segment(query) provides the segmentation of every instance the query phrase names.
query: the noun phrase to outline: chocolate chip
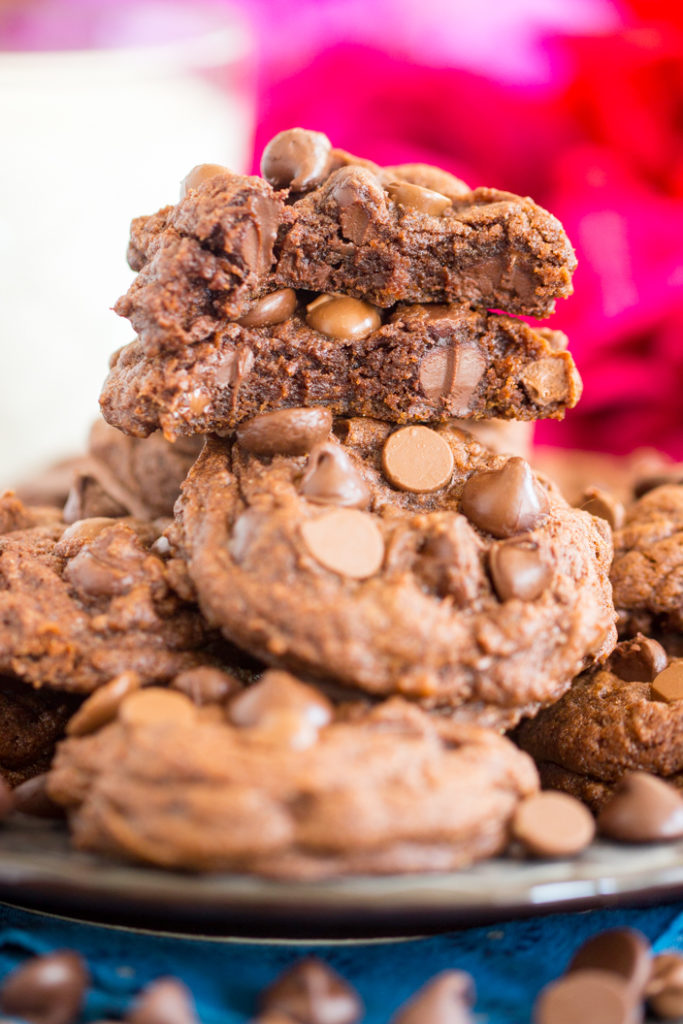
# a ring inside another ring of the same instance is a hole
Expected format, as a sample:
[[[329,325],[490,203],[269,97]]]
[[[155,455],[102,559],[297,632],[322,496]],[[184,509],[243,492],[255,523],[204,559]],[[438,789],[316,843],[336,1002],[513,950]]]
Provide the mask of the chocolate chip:
[[[275,670],[268,670],[258,682],[248,687],[231,700],[228,709],[228,719],[237,727],[262,727],[283,713],[293,711],[305,718],[317,728],[322,728],[332,720],[332,705],[319,691],[301,682],[286,672]]]
[[[84,702],[68,723],[66,729],[67,735],[74,736],[81,736],[89,734],[98,730],[116,718],[121,704],[126,697],[140,688],[141,683],[140,678],[135,672],[129,671],[121,674],[92,693]]]
[[[467,184],[448,172],[431,165],[411,163],[391,166],[383,168],[383,181],[408,182],[418,185],[452,199],[462,197],[471,191]]]
[[[309,552],[323,567],[342,576],[354,579],[364,579],[376,574],[382,566],[384,555],[384,540],[375,519],[367,513],[358,510],[341,508],[306,521],[301,526],[302,537]]]
[[[625,510],[623,504],[608,492],[597,487],[590,487],[585,490],[578,504],[581,509],[607,521],[613,531],[623,526],[625,518]]]
[[[29,779],[22,783],[13,790],[14,809],[28,816],[47,819],[55,819],[62,818],[64,813],[61,807],[52,800],[48,792],[48,774],[44,773]]]
[[[475,991],[473,979],[465,972],[451,970],[443,972],[432,979],[392,1017],[391,1024],[470,1024],[472,1018],[469,1011],[475,1000]]]
[[[635,681],[652,682],[658,674],[666,668],[668,660],[667,651],[656,641],[639,634],[632,639],[620,642],[613,651],[607,663],[607,667],[619,678],[627,682]]]
[[[594,819],[586,807],[576,799],[564,793],[547,791],[530,796],[519,803],[512,821],[512,833],[524,846],[528,852],[540,857],[567,857],[577,855],[592,842],[595,832]]]
[[[405,209],[436,217],[440,217],[448,208],[452,207],[452,200],[445,196],[428,188],[402,181],[396,181],[386,184],[386,191],[393,201]]]
[[[119,710],[119,717],[122,722],[135,726],[153,724],[158,722],[184,724],[190,724],[195,719],[195,708],[191,700],[184,694],[177,691],[154,687],[150,687],[133,693],[122,701]]]
[[[239,325],[254,328],[275,325],[285,321],[291,317],[297,307],[297,299],[296,292],[290,288],[285,288],[270,293],[257,300],[247,313],[238,320]]]
[[[382,465],[386,476],[393,486],[401,490],[416,493],[429,493],[442,488],[450,482],[454,467],[454,457],[450,447],[442,435],[425,426],[418,425],[401,428],[390,435],[384,445],[382,455]]]
[[[4,779],[0,774],[0,822],[7,818],[14,808],[14,800],[12,791]]]
[[[215,177],[232,173],[225,166],[207,163],[195,166],[186,176],[181,183],[180,192],[180,198],[183,199],[191,189],[195,189],[205,182]]]
[[[498,538],[505,538],[536,529],[550,509],[547,495],[525,460],[519,457],[512,457],[501,469],[476,473],[467,480],[462,493],[461,503],[462,511],[474,525]]]
[[[357,993],[329,966],[315,957],[309,957],[293,966],[264,991],[262,998],[263,1009],[269,1013],[280,1012],[299,1024],[358,1024],[363,1012],[363,1007]]]
[[[96,538],[102,531],[116,523],[116,519],[109,517],[92,517],[76,521],[69,525],[60,538],[60,546],[64,551],[65,557],[72,557],[82,546]]]
[[[328,139],[323,133],[296,128],[278,133],[268,144],[263,153],[260,167],[262,176],[277,189],[289,188],[296,192],[304,191],[313,187],[320,183],[326,175],[329,163],[331,145]]]
[[[362,340],[381,326],[381,319],[377,310],[372,306],[358,299],[345,296],[321,295],[307,306],[306,321],[311,328],[336,339],[353,341]]]
[[[664,953],[655,957],[652,964],[652,968],[645,992],[650,1006],[659,1017],[665,1019],[680,1019],[683,1015],[683,955],[675,953]]]
[[[651,685],[651,696],[655,699],[669,703],[683,699],[683,659],[673,661],[669,666],[657,674]]]
[[[534,1007],[534,1024],[638,1024],[642,1017],[634,1005],[628,985],[616,975],[597,970],[581,970],[566,976],[550,984],[543,989]]]
[[[486,359],[479,346],[462,343],[455,343],[446,347],[435,348],[426,354],[422,359],[419,370],[419,381],[423,392],[428,400],[447,399],[448,412],[453,416],[463,416],[469,411],[472,397],[486,369]]]
[[[182,982],[174,978],[162,978],[148,985],[125,1018],[131,1024],[199,1024],[191,993]]]
[[[523,370],[520,376],[521,381],[531,400],[541,407],[564,402],[569,398],[571,378],[571,362],[555,357],[546,357],[532,363]]]
[[[547,589],[552,579],[552,568],[541,556],[538,544],[535,540],[522,538],[499,543],[493,546],[489,555],[489,568],[494,588],[501,601],[516,599],[527,601],[536,600]]]
[[[600,833],[612,839],[634,843],[663,841],[683,837],[683,797],[674,787],[661,779],[645,772],[628,772],[621,780],[599,813],[597,823]]]
[[[89,979],[87,967],[81,956],[74,952],[66,950],[32,958],[9,974],[3,983],[0,995],[0,1009],[8,1016],[20,1018],[33,1024],[70,1024],[77,1019],[80,1013]]]
[[[242,685],[237,678],[226,672],[210,666],[201,666],[183,671],[175,678],[172,685],[174,689],[186,695],[195,705],[200,706],[223,703],[226,699],[242,689]]]
[[[641,1000],[650,976],[652,957],[649,942],[643,934],[631,928],[617,928],[602,932],[589,939],[576,951],[567,969],[567,974],[586,969],[595,969],[616,974],[626,982],[634,1000]]]
[[[327,442],[316,447],[311,454],[300,484],[300,493],[313,503],[328,504],[352,508],[367,508],[371,497],[369,488],[345,451],[337,444]]]
[[[335,205],[342,236],[357,246],[366,244],[375,233],[375,226],[383,222],[387,215],[386,195],[376,175],[369,169],[356,166],[351,166],[338,171],[331,177],[328,193],[329,200]]]
[[[332,426],[332,415],[329,409],[319,407],[282,409],[257,416],[241,424],[237,429],[237,440],[240,446],[251,453],[262,456],[273,456],[277,455],[294,456],[306,454],[329,436]]]

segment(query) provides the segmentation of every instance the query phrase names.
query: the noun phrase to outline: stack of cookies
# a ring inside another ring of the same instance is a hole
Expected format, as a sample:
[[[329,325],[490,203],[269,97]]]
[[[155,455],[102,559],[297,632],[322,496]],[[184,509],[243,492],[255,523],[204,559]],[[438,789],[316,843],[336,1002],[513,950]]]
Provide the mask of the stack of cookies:
[[[576,675],[604,664],[617,639],[611,583],[612,528],[595,499],[590,511],[570,506],[548,476],[534,472],[525,457],[525,421],[561,416],[580,398],[581,384],[563,334],[510,316],[545,317],[570,290],[575,256],[559,222],[528,198],[466,184],[424,164],[383,168],[334,148],[321,133],[296,129],[278,134],[263,152],[262,177],[239,176],[213,164],[196,167],[184,181],[179,203],[133,221],[128,260],[138,275],[115,309],[129,319],[138,337],[113,357],[101,401],[106,424],[95,427],[88,456],[78,464],[63,514],[4,498],[0,561],[0,671],[26,683],[90,697],[73,713],[47,783],[51,799],[66,808],[77,845],[169,866],[259,872],[282,877],[320,877],[347,873],[453,869],[504,849],[521,803],[534,798],[539,781],[531,758],[499,734],[564,697]],[[622,606],[623,630],[642,628],[642,616],[629,618]]]

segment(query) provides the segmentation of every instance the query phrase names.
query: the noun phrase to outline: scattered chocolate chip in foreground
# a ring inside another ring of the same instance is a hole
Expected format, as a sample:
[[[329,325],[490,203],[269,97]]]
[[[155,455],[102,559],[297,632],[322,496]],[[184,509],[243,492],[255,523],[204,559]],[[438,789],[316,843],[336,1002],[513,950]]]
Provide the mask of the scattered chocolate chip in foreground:
[[[659,842],[683,837],[683,795],[670,784],[655,776],[640,771],[627,773],[603,807],[597,819],[598,830],[603,836],[621,841],[637,843],[646,842]]]
[[[419,425],[401,428],[390,435],[383,448],[382,461],[385,474],[393,486],[401,490],[416,493],[430,493],[445,487],[451,480],[454,467],[454,457],[450,447],[442,435],[427,427]]]
[[[664,953],[654,957],[651,973],[645,992],[650,1008],[661,1018],[667,1020],[675,1020],[683,1017],[683,956],[679,953]]]
[[[616,975],[605,971],[593,970],[580,970],[547,985],[539,997],[534,1008],[533,1024],[638,1024],[642,1019],[642,1014],[635,1008],[628,985]]]
[[[384,556],[384,543],[382,535],[374,519],[366,513],[353,509],[338,509],[304,522],[301,527],[301,533],[306,546],[311,555],[325,568],[342,576],[359,580],[375,575],[381,567]]]
[[[594,819],[586,807],[576,799],[564,793],[546,791],[528,797],[518,805],[512,823],[513,836],[524,845],[528,852],[540,857],[567,857],[577,855],[591,843],[595,833]]]
[[[255,417],[241,424],[237,431],[238,444],[247,451],[260,456],[273,456],[278,455],[293,456],[306,454],[329,436],[332,426],[332,417],[330,409],[313,407],[278,410]]]
[[[501,469],[485,471],[473,474],[467,481],[462,493],[462,511],[474,525],[498,538],[506,538],[535,529],[549,511],[549,502],[546,494],[526,461],[518,456],[507,461]]]
[[[472,1017],[470,1010],[474,1004],[476,994],[473,980],[470,975],[462,971],[450,970],[442,973],[433,978],[392,1017],[390,1024],[470,1024]]]
[[[346,981],[324,962],[313,956],[297,963],[265,990],[262,996],[262,1007],[267,1014],[281,1013],[299,1024],[358,1024],[362,1017],[363,1007],[357,994]]]
[[[653,682],[656,677],[666,669],[668,660],[667,653],[660,643],[652,639],[639,634],[632,639],[620,642],[613,651],[608,662],[608,668],[619,678],[627,682],[636,681]]]
[[[129,1024],[199,1024],[192,995],[187,987],[179,979],[170,977],[159,979],[148,986],[142,993],[126,1018]]]
[[[12,972],[4,981],[0,993],[0,1010],[8,1016],[20,1018],[33,1024],[71,1024],[80,1013],[89,979],[87,967],[80,955],[71,951],[60,951],[52,954],[32,958]]]
[[[627,983],[634,999],[641,999],[650,977],[652,961],[650,945],[645,936],[636,930],[628,928],[618,928],[602,932],[589,939],[576,951],[567,969],[568,973],[589,969],[601,970],[616,974]]]

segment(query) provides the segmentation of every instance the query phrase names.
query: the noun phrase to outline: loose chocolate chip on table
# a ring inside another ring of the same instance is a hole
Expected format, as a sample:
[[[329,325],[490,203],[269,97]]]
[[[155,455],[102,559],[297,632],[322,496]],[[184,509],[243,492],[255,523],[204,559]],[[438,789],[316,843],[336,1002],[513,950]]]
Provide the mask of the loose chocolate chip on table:
[[[66,729],[67,735],[74,736],[82,736],[96,731],[116,718],[122,701],[129,695],[141,687],[140,677],[135,672],[129,671],[121,674],[95,691],[87,698],[68,723]]]
[[[391,1020],[391,1024],[468,1024],[472,1019],[470,1010],[475,1000],[475,991],[472,977],[461,971],[452,970],[443,972],[430,981],[411,999],[403,1006]]]
[[[634,681],[651,682],[667,667],[668,657],[666,652],[661,644],[654,640],[639,634],[632,639],[620,642],[611,654],[608,663],[609,669],[619,678],[627,682]]]
[[[237,678],[226,672],[210,666],[201,666],[186,670],[178,675],[174,680],[172,686],[188,697],[195,705],[200,706],[223,703],[226,699],[242,689],[242,685]]]
[[[381,532],[372,516],[359,510],[341,508],[302,523],[301,530],[304,542],[309,552],[324,568],[351,579],[363,579],[373,576],[381,567],[384,557],[384,542]]]
[[[331,147],[329,139],[323,133],[295,128],[278,133],[267,145],[263,153],[260,167],[262,176],[276,188],[290,188],[294,191],[303,191],[320,183],[325,177],[329,163]]]
[[[525,460],[518,456],[509,459],[501,469],[475,473],[467,481],[463,489],[461,501],[462,512],[474,525],[498,538],[505,538],[530,531],[540,524],[550,507],[548,497]]]
[[[358,1024],[363,1012],[363,1006],[356,992],[328,965],[314,957],[309,957],[293,966],[264,991],[262,998],[262,1008],[268,1013],[282,1013],[298,1024]]]
[[[316,447],[311,454],[300,485],[300,492],[310,501],[321,504],[328,504],[353,508],[367,508],[370,502],[370,490],[347,454],[338,444],[324,443]]]
[[[240,325],[254,328],[274,325],[285,321],[292,315],[296,308],[297,304],[296,292],[290,288],[285,288],[270,293],[257,300],[248,312],[237,321]]]
[[[14,808],[14,800],[12,791],[4,779],[0,775],[0,822],[4,820],[11,813]]]
[[[683,1015],[683,955],[675,953],[664,953],[655,957],[652,963],[652,968],[645,992],[649,1005],[661,1019],[680,1019]]]
[[[328,336],[341,340],[362,340],[381,326],[381,318],[376,308],[358,299],[345,296],[329,295],[320,295],[307,306],[306,321],[310,327]]]
[[[505,601],[512,599],[531,601],[537,599],[548,587],[552,579],[552,570],[549,564],[542,558],[538,542],[521,538],[498,543],[493,546],[489,555],[489,568],[495,590],[500,600]]]
[[[529,853],[541,857],[564,857],[577,855],[590,844],[595,834],[595,823],[590,811],[580,802],[567,794],[547,791],[533,795],[521,801],[516,810],[512,823],[512,835],[522,843]]]
[[[445,196],[428,188],[402,181],[395,181],[387,184],[386,190],[392,200],[403,208],[432,216],[439,217],[452,205],[452,200]]]
[[[601,809],[597,822],[599,832],[609,838],[627,842],[655,842],[683,837],[683,796],[672,785],[657,777],[645,772],[628,772],[621,780],[611,796]]]
[[[185,985],[176,978],[160,978],[145,989],[125,1019],[132,1024],[199,1024],[192,995]]]
[[[584,510],[608,522],[613,531],[623,526],[625,518],[625,510],[623,504],[608,492],[597,487],[590,487],[585,490],[577,506]]]
[[[33,1024],[70,1024],[79,1016],[89,979],[88,971],[84,961],[76,952],[66,950],[32,958],[12,972],[4,981],[0,994],[0,1009],[8,1016],[20,1018]]]
[[[582,970],[563,977],[547,986],[541,993],[534,1007],[534,1024],[637,1024],[643,1018],[634,1004],[628,984],[614,974],[598,970]]]
[[[651,694],[654,699],[666,702],[673,702],[683,699],[683,658],[674,661],[667,667],[660,671],[651,683]]]
[[[150,687],[133,693],[122,701],[119,710],[119,717],[122,722],[133,726],[164,722],[182,724],[188,724],[195,720],[196,709],[191,700],[182,692],[156,687]]]
[[[423,357],[419,369],[419,380],[421,388],[427,399],[434,401],[440,398],[448,398],[448,409],[452,416],[465,415],[469,410],[472,397],[486,369],[486,359],[478,346],[459,343],[431,350]]]
[[[320,407],[304,408],[298,407],[278,410],[260,415],[242,423],[237,430],[237,439],[239,446],[253,454],[264,456],[282,455],[287,456],[294,456],[306,454],[329,436],[332,426],[332,415],[329,409]]]
[[[230,171],[225,167],[221,165],[208,163],[195,166],[186,176],[181,183],[180,194],[180,198],[183,199],[191,189],[195,189],[205,182],[220,175],[230,174]]]
[[[451,479],[454,467],[454,459],[452,451],[444,437],[428,427],[418,425],[401,428],[390,435],[384,445],[382,456],[382,463],[385,474],[393,486],[404,491],[419,493],[427,493],[435,491],[447,485]]]
[[[567,973],[588,969],[604,970],[620,976],[628,985],[634,1000],[641,1000],[651,974],[652,957],[650,945],[647,939],[642,933],[630,928],[617,928],[602,932],[588,939],[575,953],[567,969]]]
[[[48,793],[47,787],[48,775],[44,773],[28,779],[13,790],[14,811],[15,810],[28,816],[49,819],[55,819],[63,817],[64,813],[62,808],[53,802]]]

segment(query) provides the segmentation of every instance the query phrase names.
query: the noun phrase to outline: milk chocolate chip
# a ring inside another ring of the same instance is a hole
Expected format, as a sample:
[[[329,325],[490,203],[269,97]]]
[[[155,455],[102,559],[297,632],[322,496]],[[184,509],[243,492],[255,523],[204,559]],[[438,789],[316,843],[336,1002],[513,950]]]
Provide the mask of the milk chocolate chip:
[[[64,816],[63,809],[52,800],[48,791],[48,774],[44,773],[28,779],[16,787],[13,791],[13,798],[14,810],[28,816],[47,819],[58,819]]]
[[[121,674],[95,691],[88,697],[68,723],[66,729],[67,736],[81,736],[89,734],[98,730],[116,718],[121,704],[125,698],[140,688],[141,683],[140,678],[135,672],[129,671]]]
[[[328,408],[313,407],[282,409],[260,415],[242,423],[237,429],[237,441],[241,448],[260,456],[273,456],[277,455],[294,456],[306,454],[329,436],[332,426],[332,414]]]
[[[332,705],[323,695],[313,688],[304,684],[286,672],[275,670],[267,670],[260,681],[246,688],[231,701],[228,708],[228,718],[237,727],[263,727],[273,718],[285,712],[294,711],[306,719],[317,728],[322,728],[332,720]]]
[[[595,832],[594,819],[586,807],[579,801],[564,793],[547,791],[532,795],[520,802],[513,817],[512,828],[513,834],[529,852],[538,857],[565,857],[574,856],[582,851],[592,842]]]
[[[506,538],[535,529],[549,511],[548,497],[525,460],[519,457],[512,457],[501,469],[475,473],[467,481],[462,493],[461,503],[462,511],[474,525],[498,538]]]
[[[293,966],[264,991],[262,998],[262,1007],[268,1013],[280,1013],[298,1024],[359,1024],[363,1011],[363,1006],[356,992],[329,966],[315,957],[309,957]]]
[[[193,721],[195,716],[195,707],[189,698],[179,691],[169,690],[158,687],[150,687],[133,693],[124,700],[119,709],[119,719],[127,724],[138,726],[163,722],[187,724]]]
[[[217,176],[231,173],[225,166],[209,163],[195,166],[186,176],[181,183],[180,192],[180,198],[183,199],[191,189],[195,189],[205,182]]]
[[[450,970],[443,972],[432,979],[407,1003],[398,1012],[391,1020],[391,1024],[469,1024],[472,1020],[470,1010],[475,1000],[475,991],[473,979],[466,972]]]
[[[444,437],[428,427],[418,425],[401,428],[390,435],[384,446],[382,454],[382,463],[385,474],[393,486],[401,490],[416,493],[427,493],[435,491],[447,485],[451,479],[454,467],[454,459],[452,451]]]
[[[364,579],[374,575],[381,567],[384,556],[384,539],[372,515],[358,510],[341,508],[302,523],[301,529],[303,540],[309,552],[323,567],[340,575],[354,579]]]
[[[228,697],[242,690],[242,685],[237,678],[226,672],[210,666],[199,666],[180,673],[174,680],[172,686],[185,695],[197,706],[203,706],[209,704],[222,704]]]
[[[254,328],[275,325],[285,321],[294,313],[297,305],[297,299],[296,292],[290,288],[285,288],[270,293],[257,300],[248,312],[237,321],[240,325]]]
[[[645,772],[628,772],[619,783],[614,792],[603,806],[597,820],[598,829],[601,834],[613,839],[634,843],[663,841],[683,837],[683,796],[671,785],[659,778]]]
[[[355,341],[363,339],[381,327],[381,319],[377,310],[372,306],[358,299],[345,296],[329,295],[321,295],[307,306],[306,321],[311,328],[329,336],[340,340]]]
[[[674,661],[654,678],[651,685],[651,694],[654,699],[669,703],[683,699],[683,658]]]
[[[640,1000],[650,977],[652,957],[649,942],[643,934],[631,928],[617,928],[602,932],[587,940],[575,953],[567,969],[567,973],[588,969],[604,970],[619,976],[628,984],[634,1000]]]
[[[367,243],[374,233],[374,226],[386,218],[386,197],[379,181],[374,173],[369,169],[353,166],[336,172],[330,182],[329,197],[336,205],[339,223],[343,237],[358,246]]]
[[[445,347],[436,348],[426,354],[422,360],[419,370],[419,381],[423,392],[428,400],[433,401],[444,399],[451,416],[464,416],[469,410],[472,397],[486,369],[486,358],[478,346],[459,343],[455,343]]]
[[[439,218],[448,208],[452,207],[452,200],[442,194],[421,186],[403,181],[395,181],[387,184],[386,190],[392,200],[403,208]]]
[[[628,985],[616,975],[605,971],[593,970],[581,970],[566,976],[546,986],[541,993],[534,1007],[534,1024],[639,1024],[643,1017],[635,1008]]]
[[[650,1006],[657,1016],[666,1020],[675,1020],[683,1017],[683,956],[676,953],[666,953],[656,956],[653,962],[651,974],[646,989],[646,994]]]
[[[182,982],[175,978],[160,978],[145,989],[126,1018],[129,1024],[199,1024],[191,992]]]
[[[65,950],[32,958],[8,975],[3,984],[0,996],[0,1007],[3,1013],[11,1017],[20,1018],[33,1024],[70,1024],[77,1019],[80,1013],[89,979],[89,974],[85,963],[81,956],[75,952]]]
[[[310,501],[321,504],[329,504],[352,508],[367,508],[370,502],[370,490],[348,456],[339,445],[328,442],[316,447],[311,454],[300,485],[300,492]]]
[[[667,667],[668,655],[660,643],[639,633],[634,639],[620,642],[611,654],[608,663],[608,668],[619,678],[628,682],[633,681],[652,682]]]
[[[570,391],[570,374],[572,370],[572,364],[560,358],[547,357],[530,364],[521,374],[521,380],[531,400],[541,407],[567,401]]]
[[[585,490],[578,505],[582,509],[608,522],[613,531],[623,526],[625,518],[625,510],[623,504],[608,492],[597,487],[590,487]]]
[[[506,601],[514,598],[525,601],[532,601],[540,597],[550,584],[552,577],[552,568],[541,556],[538,543],[534,540],[521,538],[496,544],[492,547],[489,557],[489,567],[494,588],[501,601]]]
[[[277,189],[289,188],[296,192],[304,191],[318,185],[325,177],[328,169],[331,145],[329,140],[323,133],[295,128],[278,133],[268,144],[263,153],[260,167],[262,176]]]

